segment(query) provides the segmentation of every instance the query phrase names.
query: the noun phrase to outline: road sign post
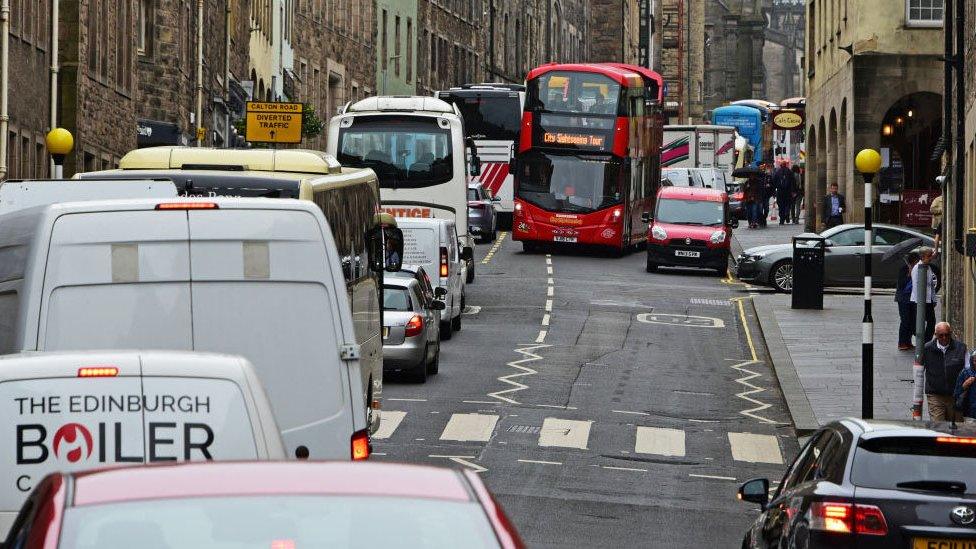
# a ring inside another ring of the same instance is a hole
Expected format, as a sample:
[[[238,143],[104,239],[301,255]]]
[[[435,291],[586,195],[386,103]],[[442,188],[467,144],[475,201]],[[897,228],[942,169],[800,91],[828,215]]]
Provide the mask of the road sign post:
[[[297,144],[302,142],[302,133],[303,103],[257,102],[247,102],[246,111],[246,141],[253,143],[274,143]]]

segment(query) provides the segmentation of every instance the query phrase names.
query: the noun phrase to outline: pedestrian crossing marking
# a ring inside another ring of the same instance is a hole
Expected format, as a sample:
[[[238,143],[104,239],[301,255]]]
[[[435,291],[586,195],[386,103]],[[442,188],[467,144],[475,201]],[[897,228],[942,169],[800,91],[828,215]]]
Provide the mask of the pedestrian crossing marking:
[[[380,417],[380,426],[376,433],[372,435],[372,439],[389,439],[403,420],[407,413],[403,411],[382,411]]]
[[[737,433],[729,432],[728,437],[732,453],[733,460],[755,463],[783,464],[782,454],[776,437],[772,435],[764,435],[749,433]]]
[[[579,421],[554,418],[545,418],[540,434],[538,444],[543,447],[560,447],[586,449],[592,421]]]
[[[685,431],[676,429],[637,426],[635,450],[637,453],[667,456],[686,456],[685,437]]]
[[[489,440],[493,432],[499,416],[487,414],[466,414],[454,413],[440,436],[440,440],[472,442],[485,442]]]

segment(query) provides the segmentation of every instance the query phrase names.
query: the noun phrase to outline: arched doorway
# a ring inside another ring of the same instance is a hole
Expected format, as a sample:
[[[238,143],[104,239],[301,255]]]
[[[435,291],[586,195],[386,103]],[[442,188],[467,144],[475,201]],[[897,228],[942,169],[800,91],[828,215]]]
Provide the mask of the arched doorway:
[[[934,178],[940,174],[940,162],[931,160],[932,153],[942,133],[942,99],[939,94],[928,92],[919,92],[903,96],[888,108],[882,121],[880,142],[883,162],[878,184],[882,198],[878,215],[879,221],[899,224],[906,221],[905,215],[906,200],[915,191],[930,191],[939,189]],[[902,200],[888,199],[897,195],[902,195]]]

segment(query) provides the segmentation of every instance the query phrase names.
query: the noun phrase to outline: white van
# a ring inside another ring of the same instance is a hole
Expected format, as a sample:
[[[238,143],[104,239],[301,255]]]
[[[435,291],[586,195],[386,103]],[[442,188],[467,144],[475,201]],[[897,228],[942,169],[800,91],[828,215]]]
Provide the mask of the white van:
[[[18,211],[0,216],[0,354],[28,350],[59,350],[144,348],[209,351],[239,354],[251,361],[267,391],[289,455],[319,459],[368,458],[369,442],[366,396],[353,321],[336,245],[320,208],[310,201],[227,198],[217,199],[181,199],[177,202],[145,199],[64,203]],[[372,267],[385,261],[374,253],[364,260]]]
[[[0,532],[6,533],[31,490],[46,474],[59,470],[81,470],[122,464],[198,460],[252,460],[285,459],[285,451],[267,397],[250,362],[238,356],[165,351],[93,351],[69,353],[28,353],[0,356],[0,438],[6,442],[0,455]]]
[[[17,180],[0,183],[0,214],[15,210],[61,202],[132,198],[172,198],[177,196],[177,190],[174,183],[168,180],[148,180],[131,178],[127,180],[116,180],[88,181],[84,185],[74,180]]]
[[[441,322],[441,339],[450,339],[454,331],[461,330],[461,317],[466,304],[465,291],[466,285],[465,262],[461,256],[461,247],[454,222],[450,220],[431,218],[408,218],[397,218],[397,225],[403,233],[404,243],[404,251],[403,264],[421,265],[431,277],[432,286],[446,288],[447,294],[442,298],[446,305]]]

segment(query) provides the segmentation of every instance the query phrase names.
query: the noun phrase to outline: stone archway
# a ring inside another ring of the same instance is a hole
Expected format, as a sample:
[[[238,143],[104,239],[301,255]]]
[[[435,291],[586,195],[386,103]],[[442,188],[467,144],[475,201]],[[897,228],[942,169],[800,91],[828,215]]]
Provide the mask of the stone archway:
[[[935,178],[940,172],[940,163],[930,158],[942,132],[942,121],[941,117],[942,95],[930,92],[917,92],[903,96],[892,103],[885,112],[880,129],[880,145],[888,162],[883,168],[878,181],[879,192],[893,194],[916,190],[925,191],[938,189]],[[897,223],[901,221],[901,207],[903,202],[881,203],[878,217],[883,221]]]
[[[847,103],[846,98],[842,102],[840,114],[838,121],[838,140],[837,145],[838,155],[838,160],[837,181],[839,186],[840,192],[849,197],[853,197],[857,194],[854,188],[856,186],[852,174],[853,157],[852,153],[849,149]]]
[[[816,182],[818,172],[817,169],[817,163],[819,160],[819,153],[817,145],[818,133],[814,124],[808,127],[808,133],[805,141],[807,145],[806,152],[804,175],[805,225],[805,230],[809,232],[816,230],[817,216],[818,205],[817,205]]]
[[[814,192],[811,204],[815,206],[817,214],[816,219],[818,229],[822,222],[822,213],[819,206],[822,199],[826,194],[827,182],[827,167],[828,163],[827,152],[827,128],[825,119],[821,117],[818,130],[818,139],[816,145],[817,150],[816,175],[816,180],[814,186]]]

